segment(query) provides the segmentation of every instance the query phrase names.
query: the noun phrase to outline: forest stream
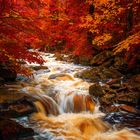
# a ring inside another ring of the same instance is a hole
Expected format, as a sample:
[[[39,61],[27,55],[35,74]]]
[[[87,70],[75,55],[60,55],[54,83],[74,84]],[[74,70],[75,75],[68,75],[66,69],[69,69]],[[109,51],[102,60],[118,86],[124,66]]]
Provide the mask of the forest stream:
[[[32,139],[39,140],[140,140],[140,135],[132,133],[128,128],[119,129],[114,126],[109,124],[101,119],[106,115],[99,110],[100,106],[97,99],[93,99],[89,94],[89,87],[91,84],[90,82],[74,77],[75,74],[80,72],[86,69],[90,69],[90,67],[78,65],[61,61],[56,61],[53,54],[47,54],[43,53],[43,58],[48,61],[43,65],[48,67],[48,69],[39,70],[34,72],[32,80],[29,82],[24,81],[20,82],[25,86],[16,85],[9,88],[21,90],[21,92],[34,99],[34,104],[37,110],[37,111],[28,116],[16,118],[15,120],[26,127],[31,127],[36,133]],[[28,64],[28,67],[32,66],[33,67],[38,64]]]

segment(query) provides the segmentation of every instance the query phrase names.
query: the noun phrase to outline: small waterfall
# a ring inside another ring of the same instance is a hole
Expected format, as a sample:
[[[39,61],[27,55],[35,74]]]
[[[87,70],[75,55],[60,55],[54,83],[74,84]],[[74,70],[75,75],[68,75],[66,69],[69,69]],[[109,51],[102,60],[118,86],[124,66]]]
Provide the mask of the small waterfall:
[[[37,109],[37,111],[41,113],[42,114],[48,115],[46,113],[46,111],[43,105],[40,101],[37,101],[34,103]]]
[[[34,122],[36,123],[34,128],[38,133],[44,135],[43,139],[47,139],[46,135],[50,134],[51,138],[50,140],[140,140],[140,136],[134,134],[126,129],[120,130],[115,130],[109,125],[102,121],[101,118],[104,114],[99,111],[98,108],[99,107],[88,93],[88,88],[89,90],[90,83],[84,81],[73,77],[74,73],[79,71],[85,69],[85,67],[79,66],[58,61],[55,61],[54,55],[47,54],[47,56],[42,56],[48,60],[46,64],[51,71],[47,73],[43,73],[35,75],[35,78],[33,82],[33,85],[29,87],[25,87],[23,91],[27,93],[35,99],[35,104],[38,112],[33,114],[30,118],[31,123]]]
[[[35,102],[36,108],[39,110],[37,111],[44,113],[42,114],[51,115],[58,115],[62,113],[75,113],[88,111],[90,112],[94,112],[95,107],[95,103],[92,99],[91,96],[87,95],[69,94],[71,95],[62,96],[60,93],[59,97],[57,97],[56,101],[50,97],[46,95],[41,95],[37,94],[33,97],[38,101]]]
[[[59,108],[56,102],[50,97],[46,95],[40,95],[38,94],[33,97],[37,100],[35,103],[36,107],[38,110],[40,112],[47,115],[56,115],[60,114]]]
[[[70,93],[66,95],[61,95],[60,93],[58,98],[57,96],[57,100],[59,101],[57,101],[60,107],[60,110],[64,113],[75,113],[87,111],[94,112],[95,107],[95,103],[92,99],[91,96],[87,95],[80,94]]]

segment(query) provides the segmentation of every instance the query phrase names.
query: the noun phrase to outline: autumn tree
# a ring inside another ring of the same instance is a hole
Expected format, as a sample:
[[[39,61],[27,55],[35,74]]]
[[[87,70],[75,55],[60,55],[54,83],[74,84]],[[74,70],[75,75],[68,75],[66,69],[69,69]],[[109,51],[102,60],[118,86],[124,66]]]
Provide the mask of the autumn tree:
[[[92,34],[92,42],[94,49],[95,47],[101,50],[108,49],[114,49],[116,55],[116,53],[118,53],[122,52],[125,54],[125,58],[129,61],[131,65],[135,63],[137,58],[138,59],[139,59],[140,49],[139,51],[140,40],[139,36],[140,37],[139,33],[140,29],[140,1],[138,0],[111,0],[113,1],[107,0],[101,0],[103,1],[97,0],[87,0],[87,3],[94,6],[94,11],[93,16],[89,14],[81,18],[82,21],[80,25],[81,28],[88,29]]]
[[[29,48],[38,48],[38,47],[40,43],[44,38],[44,34],[41,29],[37,26],[36,21],[39,16],[38,5],[39,5],[38,1],[32,2],[33,1],[15,0],[1,0],[0,3],[0,54],[0,62],[7,65],[10,65],[10,68],[15,70],[18,72],[23,72],[23,73],[27,72],[25,68],[20,66],[21,61],[24,62],[28,61],[29,62],[36,62],[42,64],[44,60],[40,57],[38,53],[34,51],[30,51]]]

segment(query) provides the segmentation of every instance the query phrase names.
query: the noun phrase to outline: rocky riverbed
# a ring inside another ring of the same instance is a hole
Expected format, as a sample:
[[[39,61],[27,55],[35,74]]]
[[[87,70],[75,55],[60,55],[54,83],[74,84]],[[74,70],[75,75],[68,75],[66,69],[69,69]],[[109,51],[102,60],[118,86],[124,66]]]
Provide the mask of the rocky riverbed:
[[[97,56],[91,61],[80,57],[80,61],[86,65],[91,65],[87,67],[72,64],[71,62],[80,63],[79,58],[75,58],[71,56],[63,55],[61,60],[69,62],[69,63],[54,60],[60,57],[55,58],[52,54],[46,54],[48,61],[45,66],[30,65],[30,67],[34,72],[34,76],[30,78],[25,77],[22,75],[17,75],[16,81],[12,82],[7,78],[1,77],[0,96],[0,112],[1,116],[0,121],[0,140],[8,140],[25,139],[23,140],[41,139],[45,138],[51,140],[59,138],[66,139],[72,137],[74,140],[77,134],[77,140],[85,140],[85,136],[90,140],[95,129],[92,127],[97,125],[96,132],[103,134],[114,127],[118,130],[118,134],[114,134],[114,129],[112,138],[119,134],[120,134],[122,129],[126,127],[133,131],[139,135],[140,127],[140,113],[139,109],[140,101],[140,73],[132,71],[132,73],[128,70],[125,62],[121,58],[117,58],[108,52]],[[121,133],[126,135],[127,139],[127,133],[130,140],[134,140],[130,136],[129,131]],[[39,116],[38,112],[44,113],[48,116]],[[97,124],[94,121],[94,117],[97,118]],[[107,115],[100,116],[102,112]],[[89,126],[90,131],[85,128]],[[49,117],[49,115],[54,115],[54,117]],[[110,126],[103,122],[108,122]],[[75,133],[71,130],[75,128]],[[120,140],[118,135],[116,140]],[[136,136],[135,140],[140,138]],[[83,137],[79,136],[83,133]],[[98,106],[99,102],[101,106]],[[40,131],[41,128],[44,131]],[[100,56],[104,55],[104,57]],[[98,136],[94,136],[94,138]]]

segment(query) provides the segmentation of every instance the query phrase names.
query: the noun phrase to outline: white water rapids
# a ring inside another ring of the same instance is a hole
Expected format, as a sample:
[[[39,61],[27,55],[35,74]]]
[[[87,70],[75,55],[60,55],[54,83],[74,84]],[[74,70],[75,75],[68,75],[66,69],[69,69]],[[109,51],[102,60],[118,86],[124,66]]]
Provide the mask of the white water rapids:
[[[126,129],[120,130],[116,130],[112,129],[109,125],[102,121],[101,118],[104,114],[98,110],[98,106],[89,94],[88,91],[90,83],[77,78],[74,78],[74,74],[88,68],[89,67],[85,67],[76,65],[64,62],[56,61],[53,54],[43,54],[44,59],[48,61],[44,65],[48,67],[50,71],[44,70],[40,70],[34,73],[34,79],[31,84],[23,89],[21,89],[29,95],[33,96],[36,100],[35,104],[39,112],[32,114],[30,121],[35,131],[39,133],[41,137],[34,139],[41,140],[140,140],[140,137],[132,133]],[[32,65],[37,65],[35,64],[29,64]]]

